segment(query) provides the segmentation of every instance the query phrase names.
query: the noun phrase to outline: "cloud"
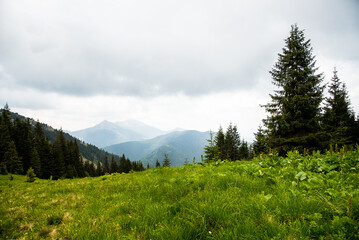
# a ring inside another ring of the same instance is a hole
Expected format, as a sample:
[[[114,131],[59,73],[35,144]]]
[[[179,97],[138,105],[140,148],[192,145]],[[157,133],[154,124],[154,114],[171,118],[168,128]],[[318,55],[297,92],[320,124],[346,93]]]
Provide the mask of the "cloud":
[[[324,29],[320,39],[332,34],[330,24],[335,29],[340,29],[341,36],[350,36],[350,38],[336,37],[343,47],[349,40],[358,40],[358,31],[351,31],[358,25],[349,21],[357,19],[354,10],[357,4],[337,4],[334,0],[327,3],[324,12],[322,4],[305,1],[295,3],[283,1],[254,1],[250,3],[243,1],[171,1],[78,1],[74,3],[70,1],[12,1],[6,0],[2,2],[0,34],[0,64],[7,75],[11,76],[18,85],[45,91],[57,92],[69,95],[81,95],[85,96],[103,94],[147,97],[168,94],[182,93],[192,96],[214,92],[238,89],[253,89],[258,83],[258,79],[267,73],[283,43],[283,39],[287,36],[291,24],[302,21],[304,26],[313,26],[312,32]],[[332,17],[334,13],[340,15],[343,11],[348,15],[344,20]],[[332,50],[334,42],[326,41],[325,45]],[[307,11],[312,12],[307,18]],[[343,52],[354,52],[347,49]]]
[[[54,0],[50,1],[36,0],[0,0],[0,103],[9,102],[10,107],[25,115],[64,129],[73,130],[91,126],[103,120],[117,121],[129,119],[136,119],[158,127],[167,129],[179,127],[202,130],[217,130],[220,124],[224,127],[231,121],[237,124],[241,134],[249,140],[266,114],[259,104],[269,103],[268,94],[274,90],[269,73],[284,45],[284,39],[288,37],[291,25],[297,23],[300,29],[305,29],[305,37],[311,40],[319,71],[324,73],[328,82],[332,76],[333,66],[337,67],[340,79],[346,83],[353,107],[357,111],[359,104],[358,74],[359,54],[359,3],[355,0],[342,1],[332,0],[297,0],[292,1],[280,0],[269,1],[265,0],[244,1],[238,0],[184,0],[180,1],[166,0],[105,0],[101,1],[91,0]]]

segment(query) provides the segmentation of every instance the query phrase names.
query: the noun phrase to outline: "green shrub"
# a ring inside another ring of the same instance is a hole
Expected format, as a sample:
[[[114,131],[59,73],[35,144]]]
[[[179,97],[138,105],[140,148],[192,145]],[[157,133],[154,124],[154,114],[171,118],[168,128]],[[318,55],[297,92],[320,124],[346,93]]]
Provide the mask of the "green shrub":
[[[36,180],[35,176],[36,178],[36,173],[35,175],[34,171],[32,167],[30,167],[27,172],[27,182],[33,182]]]

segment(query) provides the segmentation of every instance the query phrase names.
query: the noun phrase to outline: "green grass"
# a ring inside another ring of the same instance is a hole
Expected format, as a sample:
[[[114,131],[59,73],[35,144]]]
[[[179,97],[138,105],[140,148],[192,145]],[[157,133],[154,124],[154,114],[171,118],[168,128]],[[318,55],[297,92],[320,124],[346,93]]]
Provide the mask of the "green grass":
[[[0,238],[9,239],[237,239],[359,239],[359,173],[359,153],[318,155],[304,157],[290,152],[288,159],[275,156],[258,158],[251,162],[236,162],[218,163],[172,168],[158,168],[136,173],[106,175],[102,177],[55,181],[38,179],[32,183],[26,182],[26,176],[13,175],[14,179],[10,181],[10,175],[0,175]]]

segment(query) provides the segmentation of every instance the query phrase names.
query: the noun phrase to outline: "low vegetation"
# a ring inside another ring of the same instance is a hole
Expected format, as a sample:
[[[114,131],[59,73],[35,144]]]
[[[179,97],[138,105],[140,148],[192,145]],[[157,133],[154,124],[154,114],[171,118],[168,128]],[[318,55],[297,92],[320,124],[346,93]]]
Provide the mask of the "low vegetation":
[[[273,154],[255,157],[251,162],[216,162],[172,168],[160,167],[141,172],[122,174],[117,173],[93,178],[54,180],[37,179],[33,182],[28,182],[26,176],[14,175],[0,175],[0,238],[8,239],[171,239],[359,239],[359,151],[347,151],[343,149],[337,152],[329,151],[324,155],[315,152],[311,155],[302,156],[297,152],[289,152],[286,158]]]

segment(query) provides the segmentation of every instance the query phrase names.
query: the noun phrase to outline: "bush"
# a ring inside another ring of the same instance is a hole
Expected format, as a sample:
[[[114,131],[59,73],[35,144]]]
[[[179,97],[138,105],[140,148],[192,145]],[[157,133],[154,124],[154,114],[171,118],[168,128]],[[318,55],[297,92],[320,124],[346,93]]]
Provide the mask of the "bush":
[[[34,172],[33,168],[31,167],[30,167],[27,172],[27,182],[33,182],[37,179],[35,179],[36,175]]]

